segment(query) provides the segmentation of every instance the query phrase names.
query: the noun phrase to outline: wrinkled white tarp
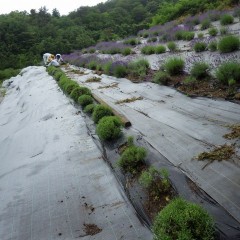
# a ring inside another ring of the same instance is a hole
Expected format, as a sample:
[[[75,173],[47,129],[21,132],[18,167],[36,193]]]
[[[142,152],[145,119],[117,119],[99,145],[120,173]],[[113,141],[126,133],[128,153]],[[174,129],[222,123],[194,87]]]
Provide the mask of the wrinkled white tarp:
[[[219,100],[213,100],[205,98],[198,98],[192,99],[168,87],[162,86],[152,83],[143,83],[135,84],[126,79],[119,79],[109,76],[101,75],[101,82],[85,83],[87,79],[95,76],[92,71],[80,68],[84,71],[89,74],[81,76],[68,72],[68,75],[79,83],[90,88],[94,93],[130,120],[133,128],[140,132],[149,143],[171,162],[176,166],[180,167],[186,174],[214,199],[218,202],[236,219],[240,222],[240,157],[239,141],[233,140],[226,140],[223,135],[230,132],[226,125],[240,123],[240,105],[225,101]],[[198,161],[194,158],[200,153],[204,151],[210,151],[215,146],[234,143],[236,141],[236,149],[238,156],[229,161],[224,161],[220,162],[216,161],[204,168],[208,161]],[[143,100],[122,104],[116,104],[117,101],[133,97],[143,97]],[[113,84],[114,87],[108,87]]]
[[[139,222],[132,207],[119,187],[111,171],[104,161],[100,152],[89,135],[83,118],[59,89],[55,81],[46,72],[44,67],[28,67],[22,71],[20,75],[5,82],[5,86],[9,85],[6,96],[0,106],[0,222],[0,240],[10,239],[33,240],[58,239],[74,239],[78,238],[85,239],[112,240],[117,239],[153,239],[150,231]],[[86,236],[84,224],[94,224],[101,230],[96,236]]]

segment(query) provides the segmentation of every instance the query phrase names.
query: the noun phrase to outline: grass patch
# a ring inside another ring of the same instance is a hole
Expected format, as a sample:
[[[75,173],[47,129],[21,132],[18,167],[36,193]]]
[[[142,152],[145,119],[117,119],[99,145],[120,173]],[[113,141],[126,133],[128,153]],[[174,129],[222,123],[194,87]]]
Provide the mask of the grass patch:
[[[115,102],[116,104],[129,103],[139,100],[142,100],[144,98],[140,97],[131,97],[133,98],[129,98],[122,100],[120,100]]]
[[[233,132],[224,135],[223,137],[227,139],[233,139],[240,138],[240,123],[238,124],[228,126],[232,131]]]
[[[209,152],[205,152],[201,153],[197,156],[197,160],[201,160],[199,161],[206,160],[213,160],[211,161],[218,160],[216,161],[229,160],[235,153],[235,149],[233,145],[228,145],[224,144],[224,145],[216,147],[216,148]]]
[[[85,82],[100,82],[101,80],[101,78],[97,77],[93,76],[95,77],[92,77],[86,80]]]

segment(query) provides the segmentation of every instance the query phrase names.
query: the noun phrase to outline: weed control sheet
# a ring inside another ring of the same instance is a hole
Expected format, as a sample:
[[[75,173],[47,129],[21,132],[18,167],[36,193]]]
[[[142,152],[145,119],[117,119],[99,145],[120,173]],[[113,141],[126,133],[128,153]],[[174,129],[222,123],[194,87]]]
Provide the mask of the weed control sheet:
[[[68,98],[61,92],[53,78],[48,75],[44,67],[29,67],[22,70],[21,74],[9,80],[4,83],[7,88],[7,93],[0,105],[0,210],[0,239],[4,240],[11,239],[37,240],[50,239],[96,239],[100,240],[127,239],[152,239],[152,234],[138,219],[134,210],[122,191],[112,172],[103,159],[101,153],[88,133],[85,122],[78,109],[73,106]]]
[[[216,100],[205,98],[191,98],[184,95],[171,88],[147,82],[137,84],[133,83],[126,79],[119,79],[109,76],[101,75],[101,81],[92,83],[86,82],[86,80],[96,75],[90,70],[79,69],[85,71],[85,75],[74,74],[69,67],[66,71],[71,78],[76,80],[80,84],[89,87],[95,95],[101,98],[113,108],[128,118],[132,124],[132,128],[141,134],[145,140],[170,162],[184,172],[189,177],[201,188],[222,206],[240,223],[240,158],[239,139],[230,140],[222,137],[232,131],[227,126],[240,122],[240,105],[230,102],[222,100]],[[229,145],[234,144],[235,150],[235,154],[228,160],[210,162],[206,160],[202,161],[197,160],[197,156],[204,151],[208,152],[217,147],[225,144]],[[132,102],[128,99],[141,99]],[[116,104],[121,100],[122,104]]]

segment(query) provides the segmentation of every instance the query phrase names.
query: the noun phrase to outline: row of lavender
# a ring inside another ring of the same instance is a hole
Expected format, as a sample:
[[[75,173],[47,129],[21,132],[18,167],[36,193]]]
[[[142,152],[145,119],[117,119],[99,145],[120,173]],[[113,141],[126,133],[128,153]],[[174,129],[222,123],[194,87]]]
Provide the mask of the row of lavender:
[[[178,40],[185,40],[190,41],[195,38],[202,38],[203,36],[201,33],[196,36],[196,35],[193,31],[197,29],[196,25],[201,24],[201,29],[204,30],[210,28],[209,35],[215,36],[218,32],[222,35],[230,33],[230,29],[226,28],[225,26],[233,23],[234,21],[233,17],[240,17],[240,5],[232,11],[218,11],[212,10],[197,16],[191,16],[186,18],[180,22],[175,20],[167,23],[163,25],[158,25],[151,28],[147,30],[143,30],[138,33],[138,36],[148,38],[147,42],[166,42]],[[88,47],[90,48],[83,49],[83,53],[94,53],[94,52],[106,54],[115,54],[119,53],[124,55],[128,55],[134,53],[131,48],[146,41],[140,40],[135,37],[130,37],[122,41],[116,42],[101,42],[94,46]],[[219,31],[215,28],[213,28],[211,22],[221,20],[221,23],[223,26]]]
[[[128,60],[123,61],[119,59],[114,61],[112,58],[106,58],[104,59],[100,58],[96,55],[84,55],[78,52],[63,57],[71,64],[81,67],[85,67],[94,70],[102,72],[108,75],[111,75],[119,78],[126,77],[132,80],[141,81],[145,80],[157,82],[163,84],[165,84],[171,76],[178,75],[186,74],[185,70],[187,65],[184,60],[179,57],[172,57],[168,58],[165,62],[161,64],[158,71],[153,74],[150,70],[150,66],[149,62],[145,59],[133,60],[128,59]],[[185,59],[190,62],[196,58],[196,61],[193,61],[191,67],[188,71],[191,81],[200,80],[206,77],[211,78],[215,77],[222,83],[226,85],[235,85],[240,83],[240,63],[239,55],[234,55],[236,59],[228,61],[229,59],[222,59],[225,61],[219,61],[218,67],[212,71],[211,67],[213,66],[197,56],[190,58]],[[187,82],[189,79],[187,76]]]

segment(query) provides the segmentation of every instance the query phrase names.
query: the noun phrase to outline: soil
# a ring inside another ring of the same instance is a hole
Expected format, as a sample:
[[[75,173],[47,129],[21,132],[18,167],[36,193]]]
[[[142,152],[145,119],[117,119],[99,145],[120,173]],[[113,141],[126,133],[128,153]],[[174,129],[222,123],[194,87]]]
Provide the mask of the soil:
[[[142,201],[142,204],[145,212],[148,216],[151,222],[152,220],[152,223],[154,219],[161,209],[162,210],[177,194],[173,187],[171,185],[168,190],[164,191],[162,191],[163,187],[162,182],[160,177],[156,177],[154,184],[151,187],[147,188],[143,188],[143,193],[144,197],[141,197]],[[144,163],[138,166],[136,172],[137,173],[131,174],[125,173],[123,172],[126,178],[126,188],[130,188],[135,185],[140,183],[139,182],[139,178],[142,172],[146,170],[147,170],[148,166],[144,161]],[[129,146],[127,142],[124,143],[118,146],[118,153],[121,155]]]
[[[236,86],[235,88],[229,88],[229,87],[219,83],[214,79],[209,79],[197,80],[197,83],[189,84],[184,83],[184,81],[188,75],[180,75],[182,76],[178,76],[170,77],[168,84],[168,86],[172,87],[185,94],[188,96],[193,97],[199,97],[218,98],[222,98],[226,100],[235,100],[236,103],[240,103],[238,94],[237,90],[240,86]]]
[[[86,234],[86,235],[90,235],[92,236],[97,234],[101,232],[103,230],[96,225],[94,224],[88,224],[84,223],[84,230]]]
[[[144,209],[151,220],[152,221],[153,221],[159,212],[176,196],[176,193],[172,187],[171,187],[168,192],[164,192],[160,194],[162,195],[156,196],[152,190],[146,190],[145,192],[148,197],[147,198],[144,203]]]

